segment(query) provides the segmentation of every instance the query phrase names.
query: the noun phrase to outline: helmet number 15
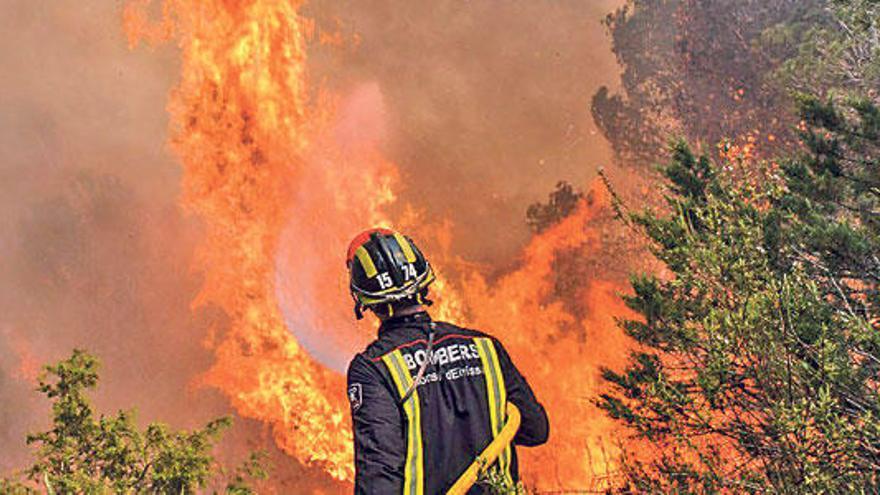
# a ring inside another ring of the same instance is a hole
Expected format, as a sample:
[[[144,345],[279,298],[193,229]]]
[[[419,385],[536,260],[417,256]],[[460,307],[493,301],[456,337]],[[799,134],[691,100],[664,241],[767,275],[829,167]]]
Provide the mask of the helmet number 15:
[[[379,284],[381,289],[386,289],[393,286],[393,282],[388,272],[384,272],[379,274],[378,279]]]

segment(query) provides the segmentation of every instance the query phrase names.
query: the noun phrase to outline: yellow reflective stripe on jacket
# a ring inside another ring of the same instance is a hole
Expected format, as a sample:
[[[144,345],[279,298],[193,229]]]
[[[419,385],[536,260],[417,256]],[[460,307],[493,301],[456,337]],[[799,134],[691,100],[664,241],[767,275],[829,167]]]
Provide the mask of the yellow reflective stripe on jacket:
[[[506,399],[506,390],[500,364],[495,347],[491,340],[484,337],[474,339],[485,373],[487,400],[489,407],[491,427],[493,438],[499,435],[505,423]],[[512,482],[512,478],[510,474],[511,450],[509,444],[498,458],[498,464],[505,477]]]
[[[423,441],[421,431],[420,402],[419,404],[418,390],[414,389],[412,393],[403,406],[407,419],[407,449],[404,473],[404,495],[424,495]],[[389,370],[400,397],[402,398],[411,385],[413,380],[400,351],[396,349],[381,358]]]

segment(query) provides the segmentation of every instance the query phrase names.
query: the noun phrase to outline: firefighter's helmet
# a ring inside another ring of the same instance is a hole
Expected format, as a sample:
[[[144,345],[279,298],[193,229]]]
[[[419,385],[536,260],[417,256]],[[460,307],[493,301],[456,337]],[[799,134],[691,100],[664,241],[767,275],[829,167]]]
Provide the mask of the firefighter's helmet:
[[[388,229],[377,228],[362,232],[351,241],[347,254],[347,263],[350,279],[350,290],[355,303],[355,312],[358,318],[362,317],[361,308],[375,309],[382,305],[385,314],[393,314],[394,308],[403,305],[425,303],[427,288],[435,279],[432,268],[416,245],[407,237],[399,233]]]

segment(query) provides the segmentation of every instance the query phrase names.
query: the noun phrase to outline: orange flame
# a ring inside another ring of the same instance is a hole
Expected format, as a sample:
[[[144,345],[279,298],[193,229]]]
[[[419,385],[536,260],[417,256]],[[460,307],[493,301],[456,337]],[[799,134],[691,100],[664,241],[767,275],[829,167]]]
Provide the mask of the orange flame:
[[[215,350],[216,362],[200,381],[224,392],[240,415],[271,423],[277,445],[300,461],[320,466],[336,479],[353,479],[351,435],[341,370],[375,330],[353,323],[342,259],[349,237],[366,226],[411,226],[416,238],[425,240],[439,272],[448,276],[434,286],[438,301],[437,316],[491,331],[503,340],[549,410],[552,430],[550,445],[524,454],[523,473],[538,488],[583,487],[614,469],[617,454],[610,437],[615,427],[590,402],[600,388],[599,365],[621,365],[628,345],[612,320],[626,311],[614,292],[618,287],[597,277],[574,297],[582,311],[577,314],[552,295],[556,256],[567,250],[591,251],[603,242],[590,223],[598,210],[607,206],[601,188],[594,187],[598,199],[591,206],[584,202],[573,215],[528,243],[519,268],[492,282],[449,253],[449,223],[422,227],[411,207],[394,223],[381,210],[395,199],[397,171],[376,149],[384,134],[381,89],[367,83],[344,98],[322,94],[309,100],[305,49],[309,25],[298,15],[299,0],[198,1],[164,0],[160,22],[148,22],[150,1],[138,0],[127,5],[123,21],[132,44],[142,39],[155,43],[175,36],[181,47],[181,80],[169,99],[171,143],[183,166],[183,206],[203,219],[205,232],[195,268],[205,277],[203,287],[192,307],[220,307],[228,316],[228,329],[215,331],[206,343]]]
[[[577,210],[563,221],[533,239],[526,248],[519,268],[489,284],[478,274],[470,274],[461,295],[469,307],[473,326],[487,330],[500,338],[547,408],[551,421],[551,437],[547,446],[535,449],[523,449],[525,477],[539,489],[584,489],[615,470],[618,446],[611,436],[617,428],[592,402],[602,388],[599,366],[622,367],[626,361],[628,342],[620,336],[614,318],[629,314],[616,292],[624,288],[613,283],[596,278],[574,296],[584,316],[577,316],[561,301],[552,297],[553,283],[560,274],[555,263],[559,254],[571,250],[582,252],[598,251],[602,243],[599,232],[590,226],[597,213],[609,205],[600,181],[592,185],[593,205],[582,201]]]
[[[305,179],[322,173],[307,167],[305,155],[309,144],[310,122],[324,122],[324,114],[311,113],[306,104],[304,26],[297,12],[299,2],[254,1],[248,2],[195,2],[169,0],[164,3],[164,20],[180,41],[182,59],[181,80],[171,96],[171,142],[184,167],[182,204],[205,220],[205,240],[199,252],[196,268],[204,275],[204,285],[193,307],[214,306],[222,308],[229,317],[229,331],[210,340],[218,358],[202,380],[224,391],[241,415],[265,420],[273,425],[276,441],[285,450],[304,462],[321,463],[332,476],[343,479],[352,478],[350,435],[342,396],[324,391],[344,388],[340,377],[314,362],[287,330],[277,303],[273,281],[275,255],[292,200]],[[125,19],[144,19],[147,4],[141,2],[129,4]],[[126,22],[130,37],[137,41],[139,22]],[[363,223],[371,220],[368,209],[356,219]]]

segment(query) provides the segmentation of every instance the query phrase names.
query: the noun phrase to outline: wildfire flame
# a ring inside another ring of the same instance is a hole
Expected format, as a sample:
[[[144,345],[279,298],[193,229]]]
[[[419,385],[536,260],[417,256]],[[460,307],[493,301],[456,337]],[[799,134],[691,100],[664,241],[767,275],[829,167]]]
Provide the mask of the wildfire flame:
[[[277,445],[300,461],[319,466],[336,479],[353,479],[352,444],[342,370],[350,357],[376,330],[353,323],[342,256],[351,235],[368,226],[394,226],[413,235],[444,278],[435,283],[436,316],[486,330],[501,338],[549,411],[552,432],[549,447],[523,451],[523,471],[528,482],[540,488],[581,488],[614,470],[617,453],[611,439],[615,427],[590,401],[600,388],[599,365],[620,366],[628,347],[612,320],[626,311],[614,292],[623,288],[597,278],[574,296],[583,311],[576,313],[552,296],[556,257],[562,251],[598,249],[603,241],[589,223],[608,202],[594,186],[595,202],[583,202],[570,217],[532,239],[522,255],[520,267],[493,281],[449,251],[449,222],[424,224],[413,206],[395,220],[382,213],[399,188],[396,167],[383,159],[376,145],[382,139],[381,89],[368,83],[346,97],[308,92],[306,58],[309,24],[298,13],[300,2],[292,0],[164,0],[159,21],[150,20],[150,1],[140,0],[127,4],[123,22],[132,44],[177,39],[181,53],[181,77],[169,100],[171,144],[183,167],[182,205],[204,220],[204,238],[194,268],[204,275],[203,287],[192,308],[219,307],[228,315],[228,327],[214,331],[205,344],[215,349],[216,361],[199,381],[222,390],[240,415],[271,423]]]
[[[568,250],[598,250],[602,242],[598,231],[589,226],[597,213],[609,205],[598,180],[592,187],[594,203],[590,205],[583,201],[575,212],[560,223],[534,238],[525,249],[520,267],[491,284],[477,273],[470,273],[460,296],[470,310],[468,322],[500,337],[546,407],[551,421],[551,437],[547,446],[536,449],[522,449],[524,477],[541,489],[586,489],[615,470],[619,447],[611,438],[617,427],[591,402],[602,389],[599,366],[623,367],[629,343],[620,337],[614,318],[628,313],[617,293],[623,288],[614,283],[597,279],[573,295],[584,316],[575,315],[563,302],[550,297],[557,274],[555,262],[559,254]]]

